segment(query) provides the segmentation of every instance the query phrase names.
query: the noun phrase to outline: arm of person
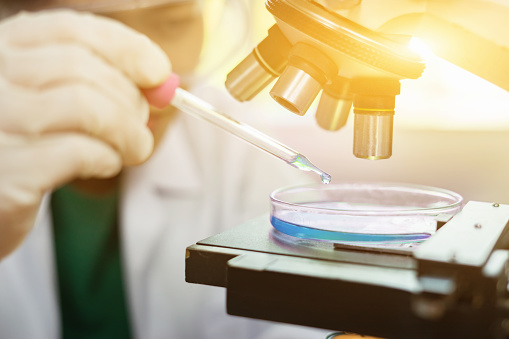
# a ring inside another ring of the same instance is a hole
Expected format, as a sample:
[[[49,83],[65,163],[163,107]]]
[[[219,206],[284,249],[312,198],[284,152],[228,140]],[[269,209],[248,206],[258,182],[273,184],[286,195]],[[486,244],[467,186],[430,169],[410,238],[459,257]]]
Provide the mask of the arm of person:
[[[154,87],[165,81],[171,72],[171,65],[165,53],[147,37],[114,20],[69,10],[57,10],[35,13],[22,13],[0,22],[0,259],[12,252],[24,239],[31,229],[44,193],[77,178],[105,178],[115,176],[125,166],[140,164],[149,157],[153,149],[153,137],[146,125],[149,114],[149,105],[139,89]]]

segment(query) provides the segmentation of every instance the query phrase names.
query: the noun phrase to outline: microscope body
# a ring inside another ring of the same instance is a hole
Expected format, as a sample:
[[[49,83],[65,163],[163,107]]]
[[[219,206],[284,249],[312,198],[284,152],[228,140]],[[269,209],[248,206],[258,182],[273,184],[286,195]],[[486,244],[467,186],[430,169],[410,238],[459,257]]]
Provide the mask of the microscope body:
[[[276,20],[276,24],[270,29],[267,38],[254,48],[253,52],[228,74],[225,86],[235,98],[241,101],[249,100],[277,78],[269,94],[289,111],[303,116],[321,91],[321,95],[316,114],[317,124],[326,130],[337,130],[345,125],[352,106],[355,117],[353,151],[356,157],[370,159],[386,159],[392,155],[392,136],[395,98],[400,92],[400,79],[418,79],[424,70],[424,63],[420,56],[409,47],[410,38],[415,35],[425,42],[435,54],[509,91],[509,25],[506,19],[509,15],[509,4],[499,0],[316,0],[267,0],[266,7]]]
[[[509,2],[497,0],[440,0],[412,1],[390,0],[381,2],[374,0],[364,0],[360,5],[337,11],[342,15],[370,29],[389,34],[404,34],[414,36],[425,42],[428,47],[438,56],[468,71],[481,77],[505,90],[509,90],[509,33]]]

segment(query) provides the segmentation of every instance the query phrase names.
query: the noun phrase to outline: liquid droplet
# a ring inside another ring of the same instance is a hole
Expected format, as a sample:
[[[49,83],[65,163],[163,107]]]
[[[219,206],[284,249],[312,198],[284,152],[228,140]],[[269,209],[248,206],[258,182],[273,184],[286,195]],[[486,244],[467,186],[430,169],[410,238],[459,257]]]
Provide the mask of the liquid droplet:
[[[321,176],[321,180],[323,184],[329,184],[331,180],[331,176],[329,174],[325,173],[324,172]]]
[[[295,160],[289,164],[301,170],[306,171],[312,171],[320,175],[321,180],[323,184],[329,184],[331,180],[331,176],[314,165],[303,155],[299,154]]]

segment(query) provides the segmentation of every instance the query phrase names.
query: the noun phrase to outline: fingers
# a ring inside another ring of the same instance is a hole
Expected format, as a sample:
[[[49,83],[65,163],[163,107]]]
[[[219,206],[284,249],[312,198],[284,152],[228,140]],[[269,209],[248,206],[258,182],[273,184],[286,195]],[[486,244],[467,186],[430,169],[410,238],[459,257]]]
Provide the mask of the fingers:
[[[77,45],[50,45],[26,49],[10,48],[0,45],[0,74],[9,82],[26,88],[47,89],[56,86],[72,85],[78,83],[85,83],[115,100],[119,106],[123,108],[125,113],[133,115],[140,115],[141,121],[145,122],[148,117],[145,100],[140,91],[120,70],[111,66],[88,50]]]
[[[48,190],[61,185],[77,177],[82,178],[96,177],[100,178],[113,176],[119,172],[122,166],[122,161],[118,153],[107,144],[93,138],[79,134],[67,133],[48,135],[33,140],[26,138],[0,133],[0,158],[7,161],[0,162],[0,204],[3,210],[14,211],[23,210],[32,206],[38,206],[43,194]]]
[[[23,13],[7,20],[0,27],[0,41],[7,45],[27,48],[44,45],[68,43],[78,44],[88,49],[118,68],[140,87],[145,88],[155,87],[166,80],[171,71],[171,66],[165,53],[155,44],[145,36],[113,20],[107,18],[94,16],[86,13],[79,13],[67,10],[59,10],[32,14]]]
[[[77,178],[110,177],[119,172],[123,166],[139,164],[148,158],[153,148],[153,135],[146,126],[149,112],[148,103],[138,89],[154,87],[164,82],[170,74],[171,66],[164,52],[146,37],[115,21],[89,14],[61,10],[17,15],[0,23],[0,224],[4,236],[0,242],[0,257],[11,250],[24,236],[32,223],[44,192]]]
[[[18,135],[14,136],[0,132],[0,234],[0,259],[14,250],[23,240],[31,228],[44,193],[75,178],[110,177],[118,173],[122,166],[122,161],[118,153],[107,144],[88,136],[77,134],[62,134],[48,135],[35,139],[24,138]]]
[[[8,86],[9,95],[0,95],[0,105],[3,111],[0,117],[0,125],[4,132],[35,137],[49,133],[62,132],[79,132],[99,139],[111,145],[121,156],[125,165],[135,165],[144,161],[151,153],[153,146],[153,138],[152,134],[145,124],[141,123],[138,116],[131,114],[125,114],[123,107],[102,92],[94,87],[82,82],[57,86],[38,91],[7,84],[4,80],[0,85],[2,91]],[[148,115],[148,106],[145,101],[144,111],[144,115]]]
[[[120,153],[126,166],[142,163],[150,154],[153,146],[152,135],[145,125],[148,119],[149,107],[138,86],[149,87],[165,80],[170,70],[169,62],[163,52],[147,38],[115,21],[86,14],[62,10],[17,16],[0,25],[0,77],[0,85],[4,95],[0,95],[0,106],[3,110],[0,120],[2,130],[11,133],[34,135],[55,132],[79,132],[96,137],[108,143]]]

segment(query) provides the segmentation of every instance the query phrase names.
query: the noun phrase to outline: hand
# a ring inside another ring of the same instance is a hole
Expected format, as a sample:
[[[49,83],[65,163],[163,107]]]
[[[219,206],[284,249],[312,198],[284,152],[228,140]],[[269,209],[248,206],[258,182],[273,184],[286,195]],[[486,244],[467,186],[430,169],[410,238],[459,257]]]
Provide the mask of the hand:
[[[154,87],[166,80],[171,71],[171,66],[164,52],[144,36],[113,20],[67,10],[59,10],[31,14],[23,13],[0,23],[0,258],[13,251],[21,242],[32,227],[44,193],[76,178],[104,178],[116,175],[124,165],[134,165],[143,162],[152,153],[153,139],[150,131],[146,126],[150,107],[138,88]]]

